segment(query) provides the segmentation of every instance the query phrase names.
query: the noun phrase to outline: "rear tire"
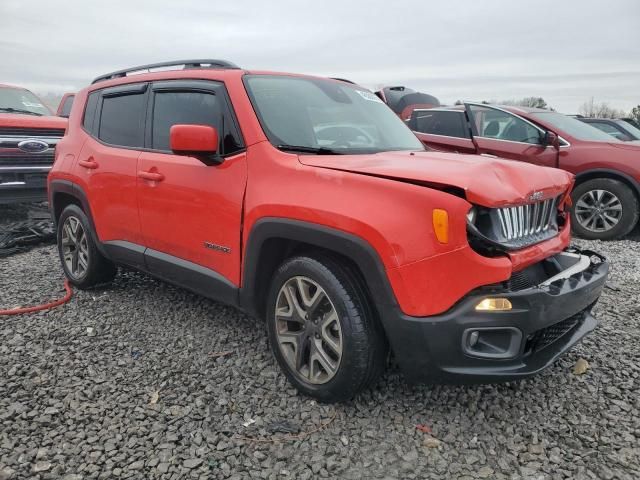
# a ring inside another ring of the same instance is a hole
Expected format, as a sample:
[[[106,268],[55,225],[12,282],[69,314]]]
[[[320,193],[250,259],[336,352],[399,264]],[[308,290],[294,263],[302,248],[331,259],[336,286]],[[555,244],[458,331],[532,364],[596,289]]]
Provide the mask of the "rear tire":
[[[276,272],[273,278],[268,299],[266,320],[269,339],[273,354],[290,382],[302,393],[323,402],[337,402],[347,400],[373,384],[380,376],[386,366],[388,349],[386,339],[369,303],[360,282],[352,272],[338,261],[324,256],[316,258],[300,256],[285,261]]]
[[[592,240],[609,240],[621,238],[631,232],[637,223],[640,209],[636,195],[627,185],[620,181],[608,178],[598,178],[586,181],[575,187],[571,195],[573,205],[571,210],[572,230],[579,237]]]
[[[69,205],[64,209],[57,222],[57,246],[63,269],[66,276],[72,284],[81,289],[86,289],[102,283],[110,282],[117,273],[117,267],[99,252],[95,242],[95,233],[91,229],[90,223],[84,212],[76,205]]]

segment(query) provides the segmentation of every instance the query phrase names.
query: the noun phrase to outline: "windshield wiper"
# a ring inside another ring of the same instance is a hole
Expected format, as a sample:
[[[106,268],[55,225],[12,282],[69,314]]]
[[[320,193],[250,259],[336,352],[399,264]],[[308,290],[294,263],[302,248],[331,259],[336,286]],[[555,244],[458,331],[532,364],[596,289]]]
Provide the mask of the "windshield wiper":
[[[11,107],[0,107],[0,111],[5,111],[11,113],[17,113],[34,115],[38,116],[42,116],[43,114],[27,110],[20,109],[16,109]]]
[[[305,153],[315,154],[320,155],[340,155],[343,153],[324,147],[313,147],[281,144],[276,146],[276,148],[283,151],[287,151]]]

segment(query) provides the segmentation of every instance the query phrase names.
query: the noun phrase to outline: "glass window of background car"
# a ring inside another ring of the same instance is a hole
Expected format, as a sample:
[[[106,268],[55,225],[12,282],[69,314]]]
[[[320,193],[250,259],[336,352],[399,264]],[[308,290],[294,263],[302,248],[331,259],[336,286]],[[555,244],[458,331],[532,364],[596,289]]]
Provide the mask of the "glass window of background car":
[[[352,85],[337,81],[299,77],[256,75],[247,75],[245,79],[250,96],[266,135],[273,145],[290,145],[314,148],[325,147],[340,153],[364,153],[395,150],[424,150],[422,144],[395,114],[374,94]]]
[[[95,117],[97,107],[100,96],[100,92],[98,91],[89,94],[86,104],[83,119],[83,126],[86,131],[91,134],[95,136],[97,132],[95,130],[94,126],[96,126]]]
[[[75,96],[71,95],[64,100],[64,103],[61,110],[61,115],[64,116],[69,116],[73,103],[74,97]]]
[[[414,111],[411,121],[412,127],[415,131],[427,134],[440,135],[461,138],[470,138],[469,130],[466,124],[463,112],[455,111]]]
[[[537,112],[530,114],[533,118],[538,120],[543,123],[550,124],[557,134],[561,135],[566,134],[579,140],[590,141],[618,142],[618,140],[590,125],[574,118],[555,112]]]
[[[589,124],[602,131],[618,139],[623,140],[627,140],[628,136],[626,135],[614,126],[608,123],[602,122],[589,122]]]
[[[0,108],[20,110],[31,112],[38,115],[51,115],[51,111],[44,105],[38,97],[28,90],[19,88],[4,88],[0,88]]]
[[[126,94],[128,95],[110,96],[103,98],[100,120],[98,138],[106,143],[119,146],[143,148],[143,124],[145,100],[145,94]]]
[[[471,108],[478,134],[478,136],[488,138],[534,144],[541,144],[541,131],[527,122],[514,115],[504,111],[487,107],[472,105]]]
[[[191,91],[169,91],[155,93],[154,98],[152,134],[152,148],[157,150],[170,151],[169,135],[171,126],[178,124],[208,125],[217,129],[221,138],[223,137],[221,130],[221,115],[219,102],[215,94],[211,93]]]
[[[640,140],[640,129],[636,128],[633,124],[627,121],[623,120],[618,120],[617,123],[619,123],[623,129],[624,129],[628,132],[635,137],[636,140]]]

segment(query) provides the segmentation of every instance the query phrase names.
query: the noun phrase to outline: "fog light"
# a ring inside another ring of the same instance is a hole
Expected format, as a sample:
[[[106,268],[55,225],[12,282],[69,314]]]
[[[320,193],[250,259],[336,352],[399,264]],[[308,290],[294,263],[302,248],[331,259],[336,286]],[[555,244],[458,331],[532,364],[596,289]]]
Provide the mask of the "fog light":
[[[475,310],[480,311],[506,311],[512,309],[512,304],[508,299],[504,298],[486,298],[476,305]]]

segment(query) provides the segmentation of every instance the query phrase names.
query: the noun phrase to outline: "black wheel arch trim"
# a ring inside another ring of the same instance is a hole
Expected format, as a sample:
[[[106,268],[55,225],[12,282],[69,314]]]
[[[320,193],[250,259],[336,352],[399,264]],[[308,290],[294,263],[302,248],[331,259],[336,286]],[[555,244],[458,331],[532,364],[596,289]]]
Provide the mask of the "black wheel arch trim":
[[[355,235],[323,225],[296,220],[274,217],[266,217],[257,221],[251,229],[246,245],[239,304],[247,312],[258,317],[262,316],[257,307],[258,293],[256,287],[261,260],[262,249],[266,241],[273,239],[298,242],[314,246],[348,257],[357,265],[381,317],[388,307],[397,308],[397,302],[387,276],[386,270],[376,250],[364,239]]]
[[[631,185],[636,196],[640,199],[640,182],[631,176],[618,170],[608,169],[591,169],[579,173],[575,175],[576,180],[575,184],[576,186],[584,181],[591,179],[599,178],[600,175],[604,174],[609,176],[603,178],[610,178],[617,177],[622,181]]]
[[[57,219],[55,215],[56,207],[55,202],[56,194],[63,193],[71,196],[78,200],[90,224],[91,229],[90,234],[94,242],[101,254],[108,258],[110,257],[97,237],[97,232],[88,199],[84,190],[77,184],[69,180],[55,179],[49,183],[48,190],[49,209],[53,220],[57,227]]]

